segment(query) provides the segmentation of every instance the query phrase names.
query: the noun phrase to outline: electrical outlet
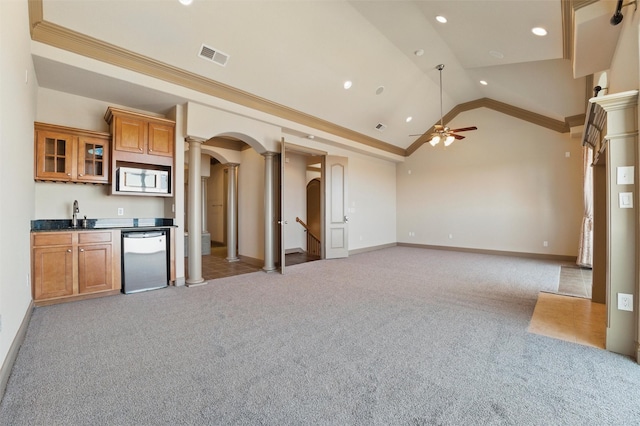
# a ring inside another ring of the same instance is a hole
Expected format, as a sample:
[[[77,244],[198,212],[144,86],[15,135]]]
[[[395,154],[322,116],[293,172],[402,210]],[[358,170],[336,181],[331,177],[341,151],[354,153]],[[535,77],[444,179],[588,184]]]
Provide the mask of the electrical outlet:
[[[618,293],[618,310],[629,311],[633,311],[633,294]]]
[[[124,208],[118,208],[117,211],[117,215],[119,216],[123,216],[124,214]]]

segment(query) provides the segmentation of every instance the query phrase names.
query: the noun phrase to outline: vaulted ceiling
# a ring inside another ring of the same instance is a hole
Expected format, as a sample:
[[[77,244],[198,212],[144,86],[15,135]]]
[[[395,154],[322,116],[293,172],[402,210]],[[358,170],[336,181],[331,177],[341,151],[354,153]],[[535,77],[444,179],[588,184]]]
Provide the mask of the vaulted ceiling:
[[[296,121],[401,154],[406,152],[417,139],[408,135],[425,133],[440,119],[439,76],[436,65],[443,64],[443,107],[445,114],[458,106],[487,106],[487,102],[560,122],[585,113],[586,78],[574,78],[568,40],[571,10],[559,0],[383,1],[278,1],[272,0],[238,1],[194,0],[188,7],[175,0],[33,0],[30,5],[33,43],[56,47],[107,62]],[[35,49],[34,58],[39,86],[162,114],[172,105],[186,100],[83,67],[72,66],[55,58],[39,55]],[[201,57],[203,46],[215,50],[219,56],[210,61]],[[543,37],[532,34],[532,27],[543,27],[549,33]],[[436,16],[446,16],[448,23],[436,22]],[[348,90],[342,86],[346,80],[353,82]]]

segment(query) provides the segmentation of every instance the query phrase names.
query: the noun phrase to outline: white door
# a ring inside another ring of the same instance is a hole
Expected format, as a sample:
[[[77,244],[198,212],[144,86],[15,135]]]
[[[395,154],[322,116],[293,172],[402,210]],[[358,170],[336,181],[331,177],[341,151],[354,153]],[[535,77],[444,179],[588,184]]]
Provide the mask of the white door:
[[[348,231],[347,202],[347,158],[334,156],[325,156],[324,178],[325,186],[325,258],[327,259],[348,257]]]

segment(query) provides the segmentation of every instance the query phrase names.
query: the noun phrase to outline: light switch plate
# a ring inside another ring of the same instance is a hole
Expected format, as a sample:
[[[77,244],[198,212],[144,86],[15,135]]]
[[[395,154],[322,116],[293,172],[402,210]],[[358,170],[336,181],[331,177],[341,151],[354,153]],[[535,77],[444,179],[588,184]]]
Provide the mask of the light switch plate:
[[[617,167],[617,184],[621,185],[624,184],[634,184],[634,166],[625,166],[623,167]]]
[[[629,192],[625,192],[623,193],[619,193],[619,207],[622,208],[633,208],[633,193]]]

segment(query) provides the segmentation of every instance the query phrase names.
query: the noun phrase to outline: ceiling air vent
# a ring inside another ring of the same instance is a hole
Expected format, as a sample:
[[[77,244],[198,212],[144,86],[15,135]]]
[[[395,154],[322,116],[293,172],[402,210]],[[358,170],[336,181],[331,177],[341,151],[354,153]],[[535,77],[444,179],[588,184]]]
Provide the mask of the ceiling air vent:
[[[381,123],[378,123],[375,127],[377,131],[383,132],[386,128],[387,126]]]
[[[199,54],[201,58],[211,61],[217,64],[222,66],[226,66],[230,56],[218,50],[204,44],[202,44]]]

